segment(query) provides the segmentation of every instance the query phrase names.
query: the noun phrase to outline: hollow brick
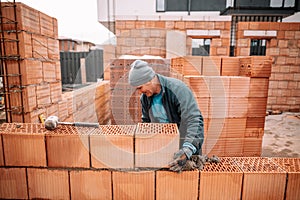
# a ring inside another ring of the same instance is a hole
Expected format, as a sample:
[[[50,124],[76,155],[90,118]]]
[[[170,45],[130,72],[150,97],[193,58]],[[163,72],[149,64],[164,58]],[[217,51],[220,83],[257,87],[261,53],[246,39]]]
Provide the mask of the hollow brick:
[[[112,199],[112,188],[111,183],[112,185],[111,176],[111,171],[99,171],[84,170],[80,171],[70,171],[70,185],[71,197],[75,200],[90,199],[107,200]]]
[[[287,172],[287,180],[285,194],[285,198],[286,200],[295,199],[300,196],[300,189],[299,191],[300,185],[300,159],[298,158],[271,158],[273,162],[280,166],[283,169]]]
[[[175,199],[188,199],[192,200],[192,199],[196,200],[198,197],[198,187],[199,175],[199,171],[185,171],[180,173],[176,173],[168,171],[156,171],[156,200]]]
[[[48,167],[79,167],[88,168],[90,167],[89,152],[88,137],[89,131],[93,131],[93,128],[89,128],[85,129],[83,128],[66,125],[59,125],[55,130],[49,131],[46,134],[47,155],[48,163]]]
[[[137,199],[154,200],[155,198],[155,172],[153,171],[145,171],[129,172],[113,171],[112,173],[113,191],[114,199]]]
[[[254,157],[236,157],[235,159],[237,164],[242,170],[244,174],[242,193],[242,199],[284,199],[285,188],[286,180],[286,172],[283,170],[276,164],[268,158]]]
[[[26,169],[24,168],[0,168],[0,183],[1,181],[0,188],[0,198],[3,199],[27,199],[28,197],[27,189],[26,174]]]
[[[243,173],[235,163],[234,158],[226,157],[220,157],[220,163],[213,163],[211,164],[207,163],[204,168],[200,173],[200,181],[199,198],[200,200],[211,199],[239,199],[241,194],[241,188],[243,176]]]
[[[43,129],[42,124],[16,123],[6,123],[1,126],[6,126],[6,130],[2,132],[3,148],[5,163],[6,166],[46,166],[46,156],[45,143],[44,138],[45,138]]]
[[[136,125],[101,125],[99,129],[90,135],[90,141],[91,163],[92,167],[97,168],[134,168],[134,139],[133,139],[136,128]]]
[[[28,168],[27,171],[28,179],[28,183],[29,199],[69,199],[70,197],[69,192],[69,188],[68,171],[66,170],[56,170],[44,169],[32,168]]]
[[[222,57],[221,75],[222,76],[238,76],[239,74],[239,58],[235,57]]]
[[[173,158],[174,153],[178,151],[179,147],[179,139],[185,139],[180,137],[179,131],[176,124],[170,123],[165,124],[159,123],[139,123],[136,130],[135,139],[135,167],[143,167],[154,168],[167,167],[169,163]]]
[[[4,166],[3,150],[2,141],[2,136],[0,133],[0,166]]]

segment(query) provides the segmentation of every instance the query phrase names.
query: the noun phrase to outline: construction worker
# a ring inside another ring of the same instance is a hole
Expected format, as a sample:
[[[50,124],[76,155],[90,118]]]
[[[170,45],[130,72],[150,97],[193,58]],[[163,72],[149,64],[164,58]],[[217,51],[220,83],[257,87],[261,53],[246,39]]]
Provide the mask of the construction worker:
[[[129,72],[129,84],[134,87],[140,92],[142,93],[140,98],[142,107],[142,122],[151,123],[176,123],[178,126],[180,134],[180,148],[178,152],[174,152],[174,158],[169,164],[170,170],[180,172],[186,162],[193,154],[198,155],[202,153],[201,148],[204,140],[203,123],[203,118],[192,92],[183,82],[177,79],[164,76],[155,72],[149,65],[147,62],[140,60],[136,60],[131,64],[131,68]]]

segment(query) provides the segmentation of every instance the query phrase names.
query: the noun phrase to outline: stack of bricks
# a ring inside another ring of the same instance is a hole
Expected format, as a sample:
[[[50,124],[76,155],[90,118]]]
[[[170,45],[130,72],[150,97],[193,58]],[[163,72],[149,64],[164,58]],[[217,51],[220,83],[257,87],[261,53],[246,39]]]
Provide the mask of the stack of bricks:
[[[58,104],[58,111],[60,112],[60,116],[66,121],[89,122],[97,122],[104,125],[106,124],[110,124],[111,119],[110,110],[110,83],[107,81],[102,81],[97,83],[93,83],[87,86],[74,90],[75,91],[64,92],[62,96],[63,101]],[[57,115],[57,113],[52,113],[51,115]]]
[[[270,77],[270,85],[268,95],[268,109],[286,111],[299,112],[300,108],[300,90],[299,86],[300,82],[300,67],[299,69],[300,61],[299,55],[300,33],[300,23],[284,22],[237,22],[236,56],[245,56],[249,55],[250,51],[251,39],[256,39],[252,37],[247,36],[246,32],[272,32],[274,35],[257,39],[266,39],[266,55],[271,56],[273,60],[272,73]]]
[[[292,199],[299,196],[299,187],[300,183],[299,174],[300,158],[230,157],[220,157],[220,163],[206,163],[203,170],[184,171],[179,173],[169,171],[165,164],[169,162],[171,154],[178,150],[179,134],[176,124],[149,124],[127,125],[102,125],[98,128],[84,127],[76,127],[65,125],[61,125],[52,131],[46,130],[42,124],[24,123],[3,123],[0,128],[0,199],[145,199],[200,199]],[[157,146],[157,153],[153,153],[153,144]],[[140,134],[149,134],[149,137],[140,137]],[[139,153],[143,154],[141,159],[136,157]]]
[[[205,57],[197,56],[191,57],[187,56],[172,59],[171,64],[172,76],[183,80],[192,90],[204,118],[204,131],[205,135],[203,147],[203,153],[210,155],[214,154],[220,156],[260,156],[266,111],[269,78],[271,73],[271,58],[262,56],[250,57]]]
[[[56,19],[36,10],[21,3],[1,3],[1,7],[3,20],[3,50],[4,56],[8,57],[19,56],[19,61],[14,59],[7,60],[6,64],[7,70],[4,79],[6,86],[10,88],[10,92],[6,97],[12,108],[20,107],[23,101],[24,112],[25,118],[25,122],[38,122],[38,115],[42,113],[46,113],[59,103],[63,99],[61,98],[62,90],[59,57],[58,29]],[[21,122],[23,114],[21,109],[12,111],[12,118],[7,121]],[[20,88],[21,86],[23,98],[21,100],[21,92],[16,92],[16,88]],[[17,31],[13,22],[17,21]],[[20,66],[20,73],[18,69],[18,62]],[[21,74],[21,83],[18,75]],[[14,12],[14,6],[16,6],[16,12]],[[16,20],[14,17],[16,13]]]
[[[141,112],[140,95],[138,91],[128,83],[128,74],[130,69],[130,65],[136,60],[134,59],[116,59],[111,62],[110,69],[111,98],[111,113],[112,119],[111,123],[118,125],[126,125],[135,124],[141,121]],[[169,65],[165,59],[151,59],[147,58],[143,60],[149,63],[149,64],[154,70],[157,73],[168,76],[169,74]]]

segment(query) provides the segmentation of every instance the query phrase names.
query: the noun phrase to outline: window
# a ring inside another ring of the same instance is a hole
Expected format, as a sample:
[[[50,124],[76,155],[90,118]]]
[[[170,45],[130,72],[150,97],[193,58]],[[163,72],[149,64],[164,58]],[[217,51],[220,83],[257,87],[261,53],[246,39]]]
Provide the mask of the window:
[[[251,41],[250,52],[250,56],[255,55],[261,56],[265,56],[266,54],[266,40],[264,39],[252,39]]]
[[[209,56],[210,52],[210,47],[211,39],[192,39],[192,55],[197,56]]]
[[[156,0],[156,11],[159,12],[164,12],[165,10],[165,0]]]

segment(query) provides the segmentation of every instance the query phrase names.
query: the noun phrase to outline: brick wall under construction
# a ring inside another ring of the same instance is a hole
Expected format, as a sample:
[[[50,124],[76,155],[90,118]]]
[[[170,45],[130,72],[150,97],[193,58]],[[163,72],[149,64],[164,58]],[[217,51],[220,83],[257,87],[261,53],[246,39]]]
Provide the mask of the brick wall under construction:
[[[7,199],[140,199],[254,199],[297,199],[300,195],[300,158],[233,157],[220,157],[220,163],[206,163],[203,170],[184,171],[180,173],[169,171],[164,165],[169,162],[173,154],[178,148],[179,140],[177,127],[173,124],[152,124],[124,125],[102,125],[98,128],[75,127],[61,124],[55,131],[47,131],[42,124],[20,123],[3,123],[0,128],[0,199]]]
[[[186,54],[177,56],[188,56],[192,54],[191,46],[191,41],[193,37],[188,35],[188,31],[192,31],[199,32],[199,36],[195,35],[195,38],[207,38],[211,39],[209,56],[228,56],[230,51],[230,34],[236,35],[235,42],[235,56],[250,56],[251,39],[266,39],[266,56],[271,56],[273,64],[272,69],[272,74],[270,78],[270,85],[268,93],[268,109],[297,112],[300,111],[299,93],[300,61],[299,57],[300,33],[300,23],[276,22],[238,22],[236,26],[236,32],[231,34],[231,22],[227,21],[195,21],[173,20],[160,20],[118,20],[115,22],[117,43],[116,50],[116,57],[123,55],[138,55],[136,56],[149,55],[160,56],[165,58],[169,50],[166,46],[167,36],[167,31],[174,31],[186,36]],[[268,36],[254,35],[258,32],[264,33],[272,31],[277,33],[272,36]],[[252,31],[256,33],[250,36],[246,34]],[[209,35],[208,32],[217,33],[216,35]]]

